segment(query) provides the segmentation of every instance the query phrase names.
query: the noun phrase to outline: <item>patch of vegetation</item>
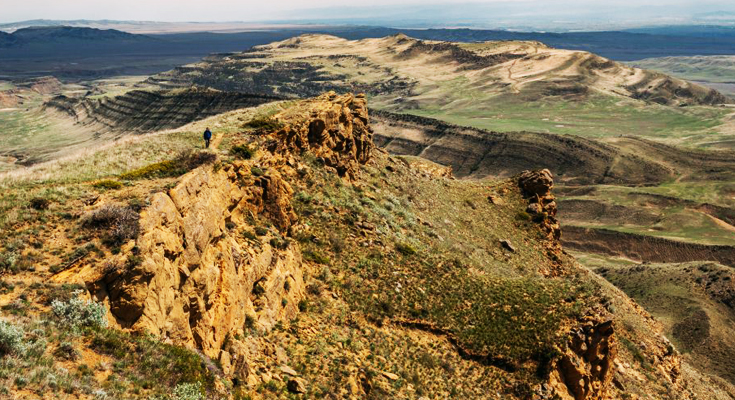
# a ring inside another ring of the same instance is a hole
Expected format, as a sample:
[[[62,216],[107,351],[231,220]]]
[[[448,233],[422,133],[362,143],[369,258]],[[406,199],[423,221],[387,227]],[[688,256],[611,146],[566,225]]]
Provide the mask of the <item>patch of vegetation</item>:
[[[396,243],[395,247],[398,252],[406,256],[414,255],[418,252],[417,251],[414,247],[409,244],[405,243]]]
[[[247,160],[252,158],[255,154],[255,150],[250,147],[251,146],[244,144],[232,146],[230,150],[230,154],[238,158]]]
[[[158,396],[153,396],[148,399],[151,400],[205,400],[203,386],[198,382],[195,383],[185,383],[177,385],[170,394],[166,394]]]
[[[312,250],[307,250],[303,252],[303,258],[306,260],[311,261],[318,264],[322,264],[326,265],[330,263],[330,258],[316,251]]]
[[[259,177],[263,175],[264,175],[264,171],[259,167],[255,166],[252,166],[251,169],[251,174],[254,176]]]
[[[84,258],[94,251],[100,251],[94,243],[87,243],[86,245],[78,247],[78,248],[62,257],[62,262],[56,265],[52,266],[49,270],[53,273],[57,273],[62,271],[70,267],[74,263]]]
[[[123,184],[120,182],[115,180],[105,179],[107,180],[102,180],[95,182],[92,186],[99,189],[115,190],[123,187]]]
[[[51,306],[52,312],[61,324],[67,325],[75,329],[82,327],[97,327],[102,328],[106,327],[108,323],[106,315],[106,309],[102,304],[87,300],[87,301],[77,298],[73,298],[65,302],[57,300],[52,301]]]
[[[131,207],[114,204],[107,204],[84,215],[81,219],[81,225],[86,228],[102,231],[102,238],[103,242],[111,246],[118,246],[128,240],[137,238],[140,230],[139,223],[140,216]]]
[[[25,350],[24,337],[25,334],[22,328],[14,325],[7,321],[0,320],[0,356],[11,354],[20,354]]]
[[[204,164],[213,164],[216,160],[216,154],[209,152],[203,152],[186,151],[181,153],[174,160],[167,160],[151,164],[141,168],[123,173],[119,177],[124,180],[132,180],[174,177],[182,175]]]
[[[49,199],[42,197],[33,197],[29,202],[30,207],[34,209],[39,211],[48,209],[51,203]]]
[[[278,131],[284,127],[282,123],[275,119],[270,117],[259,117],[261,118],[256,118],[244,124],[242,128],[254,130],[258,134],[265,134],[274,132]]]

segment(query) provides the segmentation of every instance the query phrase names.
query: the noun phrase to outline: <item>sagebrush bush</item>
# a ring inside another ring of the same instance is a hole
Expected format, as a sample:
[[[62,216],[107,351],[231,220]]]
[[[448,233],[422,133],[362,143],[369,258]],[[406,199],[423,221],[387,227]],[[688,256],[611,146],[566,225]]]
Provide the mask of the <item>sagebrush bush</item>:
[[[246,145],[236,145],[230,148],[230,154],[236,157],[243,159],[250,159],[255,155],[255,150]]]
[[[171,394],[167,395],[157,396],[151,396],[148,400],[204,400],[204,397],[202,393],[202,387],[201,383],[188,383],[178,384],[174,389]]]
[[[21,328],[14,325],[9,322],[0,320],[0,357],[9,354],[19,354],[23,352],[25,348],[24,337],[25,333]]]
[[[46,198],[40,197],[34,197],[36,198],[32,198],[29,202],[30,207],[36,210],[46,210],[49,208],[50,204],[50,200]]]
[[[107,204],[84,215],[81,220],[81,225],[87,228],[105,229],[106,231],[102,238],[104,242],[113,245],[119,245],[128,240],[137,238],[139,233],[139,222],[140,216],[131,207],[114,204]]]
[[[78,298],[73,298],[68,301],[64,302],[55,299],[51,304],[51,308],[53,313],[59,320],[63,324],[75,327],[106,327],[108,323],[106,316],[106,309],[102,304],[95,302]]]
[[[269,117],[260,117],[252,120],[243,125],[243,128],[255,130],[257,134],[265,134],[274,132],[279,130],[283,128],[284,124],[279,121]]]

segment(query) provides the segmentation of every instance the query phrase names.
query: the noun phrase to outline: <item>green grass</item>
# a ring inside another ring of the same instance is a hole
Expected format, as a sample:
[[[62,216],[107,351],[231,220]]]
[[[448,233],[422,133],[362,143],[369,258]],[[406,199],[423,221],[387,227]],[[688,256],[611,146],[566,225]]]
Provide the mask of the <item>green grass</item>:
[[[315,239],[302,241],[304,259],[319,263],[311,254],[329,255],[332,263],[322,267],[318,279],[343,293],[348,304],[374,320],[403,321],[427,329],[434,329],[456,338],[467,353],[489,357],[499,363],[515,363],[530,359],[542,360],[549,356],[558,342],[557,331],[564,321],[575,318],[585,309],[593,290],[570,278],[557,280],[540,277],[537,269],[549,262],[541,244],[541,233],[532,221],[517,221],[514,216],[525,208],[517,190],[506,197],[506,206],[499,210],[487,200],[488,187],[477,183],[430,181],[419,182],[401,166],[389,179],[390,184],[381,183],[383,178],[379,168],[366,167],[371,176],[362,190],[346,185],[327,171],[318,169],[311,184],[320,189],[301,188],[314,196],[297,196],[296,210],[311,227]],[[336,249],[330,238],[360,236],[359,220],[377,226],[383,234],[379,239],[394,251],[379,250],[352,240],[346,240]],[[510,240],[517,249],[509,260],[500,244],[500,240]],[[431,228],[417,222],[418,214],[431,221]],[[521,238],[539,238],[538,243]],[[380,186],[380,194],[373,191]]]
[[[97,327],[70,327],[52,315],[41,313],[34,316],[20,316],[10,319],[12,324],[21,328],[25,333],[23,337],[24,351],[0,358],[0,396],[24,390],[34,395],[42,396],[65,397],[70,395],[89,396],[95,393],[105,394],[109,398],[146,398],[151,395],[168,393],[169,389],[183,383],[200,383],[209,393],[214,390],[215,375],[209,371],[199,355],[187,349],[162,343],[146,335],[133,335],[112,329]],[[50,303],[53,298],[65,301],[74,296],[71,292],[78,287],[68,285],[41,284],[14,289],[34,294]],[[95,354],[98,361],[92,362],[84,358],[82,349]],[[103,373],[110,370],[110,375],[99,382],[94,376]],[[30,305],[29,311],[39,312]],[[71,359],[71,365],[66,364]]]
[[[450,123],[501,132],[512,131],[528,131],[575,135],[598,139],[631,134],[669,142],[684,142],[691,145],[696,140],[716,141],[712,129],[717,126],[729,111],[711,107],[699,107],[675,108],[592,95],[590,99],[582,101],[546,100],[532,102],[514,99],[509,96],[489,97],[465,96],[461,92],[450,96],[456,96],[457,100],[440,107],[431,103],[421,104],[419,109],[402,111],[415,115],[439,119]]]
[[[697,205],[706,203],[729,207],[735,206],[735,199],[727,198],[735,193],[735,184],[724,182],[711,182],[704,181],[684,183],[670,182],[658,186],[634,188],[610,185],[597,185],[592,193],[587,195],[565,197],[564,200],[589,200],[617,206],[623,206],[631,210],[630,218],[614,216],[608,218],[604,215],[576,215],[574,219],[561,213],[561,219],[564,224],[586,227],[598,228],[665,238],[695,243],[715,245],[735,245],[735,236],[732,230],[717,222],[703,211],[697,210]],[[636,194],[650,194],[667,196],[684,201],[662,199],[660,205],[654,198],[640,197]],[[645,212],[654,217],[655,222],[638,218],[632,213],[637,210]],[[690,201],[695,203],[685,203]]]

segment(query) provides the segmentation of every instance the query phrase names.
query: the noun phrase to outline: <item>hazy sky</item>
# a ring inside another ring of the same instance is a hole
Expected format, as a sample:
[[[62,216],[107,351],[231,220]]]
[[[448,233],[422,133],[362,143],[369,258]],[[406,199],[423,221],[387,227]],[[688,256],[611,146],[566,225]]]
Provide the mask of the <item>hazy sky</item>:
[[[538,11],[553,9],[557,4],[557,11],[563,11],[570,2],[575,4],[576,12],[593,12],[599,7],[602,14],[612,7],[622,9],[646,6],[660,6],[662,10],[667,10],[671,7],[695,12],[716,10],[720,5],[727,9],[732,9],[733,0],[585,0],[447,0],[430,2],[415,0],[369,0],[363,3],[340,0],[199,0],[0,0],[0,22],[10,22],[33,19],[99,19],[165,21],[253,21],[284,18],[299,18],[298,9],[333,7],[338,10],[356,6],[366,7],[418,5],[425,7],[430,3],[436,4],[453,5],[464,3],[483,4],[494,7],[506,5],[511,8],[516,8],[523,3],[531,17],[534,9],[538,6]],[[319,13],[309,12],[309,18],[314,18]]]

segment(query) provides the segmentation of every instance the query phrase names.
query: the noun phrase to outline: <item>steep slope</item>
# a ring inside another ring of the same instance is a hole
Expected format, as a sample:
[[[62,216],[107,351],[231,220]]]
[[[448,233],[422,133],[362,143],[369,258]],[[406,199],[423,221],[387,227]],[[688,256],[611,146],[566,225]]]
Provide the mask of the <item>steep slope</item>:
[[[684,79],[699,82],[704,85],[714,88],[723,93],[732,97],[735,93],[735,86],[732,80],[733,72],[735,72],[733,65],[734,57],[732,56],[716,55],[718,56],[691,56],[648,58],[630,63],[639,68],[654,70]]]
[[[683,354],[694,365],[713,372],[731,382],[735,381],[731,360],[735,350],[730,339],[733,334],[733,295],[735,291],[732,268],[713,263],[655,264],[611,263],[602,259],[588,258],[587,262],[595,271],[614,283],[647,309],[664,324],[666,334]]]
[[[458,177],[482,178],[512,176],[528,168],[551,169],[565,185],[619,184],[626,185],[655,185],[675,177],[680,181],[700,181],[704,179],[726,180],[735,178],[735,153],[728,151],[690,151],[631,136],[615,138],[604,142],[568,135],[558,135],[528,132],[511,132],[501,133],[450,124],[438,120],[410,115],[385,112],[373,112],[373,118],[377,144],[394,154],[419,156],[441,164],[450,166]]]
[[[451,166],[457,177],[479,178],[512,176],[528,168],[550,169],[566,184],[602,184],[606,183],[641,184],[660,182],[672,176],[675,171],[654,161],[649,161],[631,154],[622,153],[618,148],[585,138],[528,132],[518,132],[500,133],[449,124],[437,120],[409,115],[375,112],[374,117],[377,144],[394,154],[419,156],[438,163]]]
[[[156,92],[152,91],[135,90],[116,97],[94,100],[57,96],[44,104],[45,109],[59,111],[74,120],[78,130],[92,131],[96,135],[112,132],[117,133],[141,133],[179,127],[193,121],[236,109],[256,106],[278,99],[271,96],[220,92],[215,90],[195,89]]]

